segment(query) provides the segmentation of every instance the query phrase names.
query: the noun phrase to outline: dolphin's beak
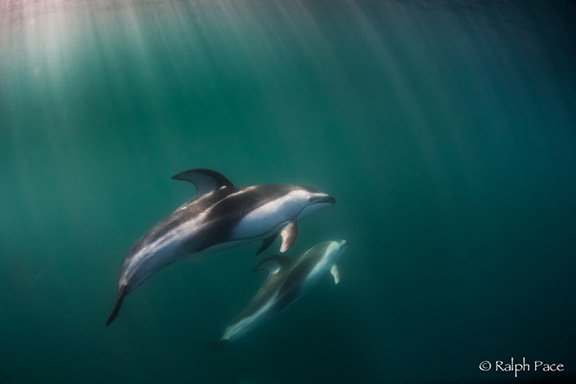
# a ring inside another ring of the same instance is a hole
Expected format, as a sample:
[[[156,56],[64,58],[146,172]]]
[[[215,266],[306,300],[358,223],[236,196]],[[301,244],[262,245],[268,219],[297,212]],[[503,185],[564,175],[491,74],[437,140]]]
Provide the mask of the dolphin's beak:
[[[336,202],[335,198],[329,195],[327,195],[317,199],[314,203],[335,204]]]

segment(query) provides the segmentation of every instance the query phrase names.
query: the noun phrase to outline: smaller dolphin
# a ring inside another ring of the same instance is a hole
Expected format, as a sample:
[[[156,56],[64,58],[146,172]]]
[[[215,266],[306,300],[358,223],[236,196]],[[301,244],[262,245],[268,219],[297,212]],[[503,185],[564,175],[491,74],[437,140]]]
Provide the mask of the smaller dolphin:
[[[340,279],[336,262],[346,246],[346,240],[328,241],[316,245],[294,260],[284,256],[271,256],[264,259],[255,267],[254,271],[267,270],[269,275],[259,290],[243,311],[238,315],[226,329],[221,339],[213,345],[215,350],[221,348],[229,342],[237,339],[251,330],[263,321],[278,313],[294,301],[303,295],[329,270],[333,277],[336,285]]]

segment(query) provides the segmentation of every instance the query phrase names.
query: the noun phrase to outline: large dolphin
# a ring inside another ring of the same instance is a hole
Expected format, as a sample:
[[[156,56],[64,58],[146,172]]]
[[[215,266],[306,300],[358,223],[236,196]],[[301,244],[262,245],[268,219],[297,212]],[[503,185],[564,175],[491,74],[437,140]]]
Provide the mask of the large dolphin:
[[[232,322],[226,329],[222,337],[214,346],[217,349],[247,333],[263,321],[276,314],[305,293],[329,270],[333,277],[336,285],[339,281],[339,272],[335,264],[347,244],[345,240],[323,242],[311,248],[298,258],[294,260],[284,256],[271,256],[264,259],[256,266],[255,271],[266,270],[270,273],[264,283],[246,307]]]
[[[116,304],[106,323],[107,327],[116,318],[125,297],[143,283],[146,279],[173,262],[188,256],[199,257],[218,251],[246,243],[264,239],[257,254],[263,252],[274,240],[280,234],[282,241],[280,250],[281,254],[291,247],[297,236],[297,221],[335,203],[335,198],[311,188],[295,185],[266,185],[237,188],[225,177],[216,171],[205,169],[193,169],[176,174],[172,179],[188,181],[194,184],[197,190],[196,196],[184,204],[155,226],[138,241],[125,256],[120,269],[118,281],[118,296]]]

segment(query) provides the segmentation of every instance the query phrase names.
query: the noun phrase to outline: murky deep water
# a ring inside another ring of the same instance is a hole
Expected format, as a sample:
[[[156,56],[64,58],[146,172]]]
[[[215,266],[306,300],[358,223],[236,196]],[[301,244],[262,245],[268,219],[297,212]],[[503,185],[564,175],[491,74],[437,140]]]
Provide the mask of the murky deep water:
[[[570,1],[383,1],[372,0],[22,1],[0,0],[0,381],[4,383],[335,383],[522,382],[575,380],[576,211],[576,52],[574,27],[576,6]],[[345,238],[351,244],[340,262],[341,284],[334,286],[328,277],[306,296],[273,320],[219,352],[211,352],[204,343],[218,339],[226,325],[243,307],[265,278],[254,273],[256,243],[227,251],[200,262],[180,261],[152,278],[128,298],[118,320],[108,329],[103,326],[115,299],[117,270],[125,252],[148,229],[195,193],[193,186],[169,180],[174,173],[197,167],[217,169],[238,185],[294,183],[314,186],[337,197],[336,206],[302,222],[292,257],[323,240]],[[481,372],[479,362],[524,358],[565,365],[564,373],[536,372]]]

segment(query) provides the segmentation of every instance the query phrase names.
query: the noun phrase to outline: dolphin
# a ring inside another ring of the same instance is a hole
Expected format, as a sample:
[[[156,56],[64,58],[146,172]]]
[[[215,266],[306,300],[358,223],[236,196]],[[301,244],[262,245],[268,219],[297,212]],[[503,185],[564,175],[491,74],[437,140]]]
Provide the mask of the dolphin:
[[[215,350],[221,348],[229,342],[239,338],[267,319],[278,313],[290,304],[303,295],[329,270],[333,277],[335,285],[339,283],[340,276],[336,263],[346,246],[345,240],[323,242],[311,248],[299,257],[293,260],[285,256],[271,256],[264,259],[255,267],[254,271],[267,270],[269,275],[261,287],[246,307],[226,328],[221,339],[213,345]]]
[[[289,184],[279,185],[264,185],[241,188],[236,187],[223,175],[215,171],[207,169],[192,169],[177,174],[171,179],[187,181],[194,184],[197,191],[195,197],[181,206],[147,232],[126,254],[120,268],[118,282],[118,297],[114,308],[106,323],[107,327],[115,320],[125,297],[137,288],[148,278],[173,262],[186,257],[201,257],[222,250],[254,241],[263,240],[257,255],[269,247],[279,234],[281,238],[280,254],[291,248],[296,239],[298,220],[336,203],[332,196],[309,187]]]

